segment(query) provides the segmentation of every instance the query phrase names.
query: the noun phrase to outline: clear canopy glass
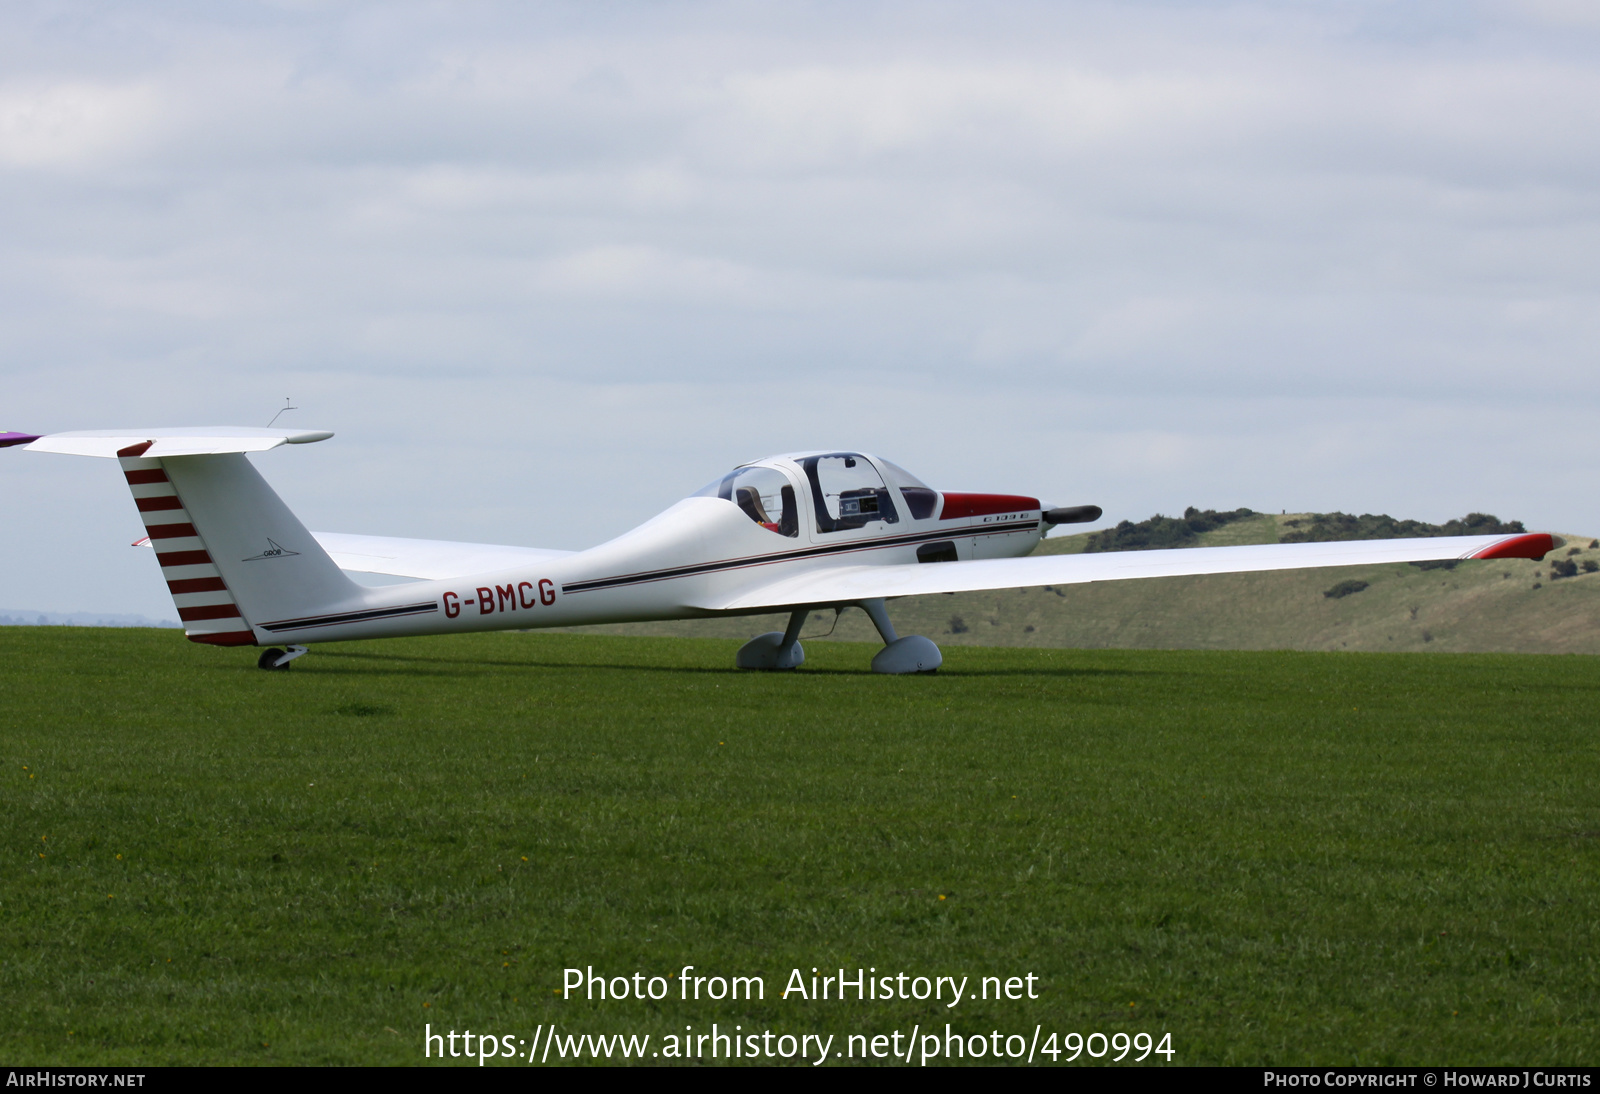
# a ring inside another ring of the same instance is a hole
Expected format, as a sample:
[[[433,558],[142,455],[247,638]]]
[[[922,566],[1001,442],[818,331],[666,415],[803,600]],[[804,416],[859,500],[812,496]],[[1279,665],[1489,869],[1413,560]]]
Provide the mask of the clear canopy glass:
[[[911,519],[916,520],[928,519],[932,516],[937,505],[937,493],[901,467],[887,460],[879,460],[891,484],[899,488],[908,508]]]
[[[863,528],[875,523],[894,524],[902,519],[891,487],[897,488],[913,521],[932,518],[938,503],[938,494],[902,467],[885,460],[874,461],[859,453],[839,452],[798,457],[796,461],[810,484],[817,530],[825,534]],[[735,503],[754,522],[776,534],[797,537],[800,517],[794,486],[784,471],[768,466],[750,465],[741,467],[707,484],[691,496],[717,497]]]
[[[864,527],[873,522],[897,523],[899,518],[889,490],[877,470],[865,456],[853,453],[832,453],[801,458],[799,462],[811,486],[817,529],[821,533],[831,533]]]
[[[799,516],[796,493],[787,476],[775,468],[759,466],[740,467],[702,488],[694,496],[716,497],[733,502],[754,522],[771,532],[788,537],[798,536]]]

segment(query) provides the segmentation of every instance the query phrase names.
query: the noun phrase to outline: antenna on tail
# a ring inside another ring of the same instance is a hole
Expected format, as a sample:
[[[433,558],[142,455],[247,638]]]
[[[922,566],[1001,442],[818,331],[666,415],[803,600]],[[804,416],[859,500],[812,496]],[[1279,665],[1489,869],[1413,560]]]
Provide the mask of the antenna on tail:
[[[290,397],[285,397],[285,407],[278,410],[271,420],[267,424],[267,428],[271,427],[282,413],[293,410],[297,410],[298,408],[290,405]]]

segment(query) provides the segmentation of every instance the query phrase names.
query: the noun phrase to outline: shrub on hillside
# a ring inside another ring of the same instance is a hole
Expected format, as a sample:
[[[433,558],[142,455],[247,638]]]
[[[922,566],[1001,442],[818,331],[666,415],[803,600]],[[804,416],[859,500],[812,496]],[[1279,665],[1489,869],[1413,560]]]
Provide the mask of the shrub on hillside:
[[[1255,515],[1252,510],[1245,508],[1223,512],[1187,507],[1182,518],[1171,518],[1158,514],[1142,522],[1123,521],[1113,528],[1089,535],[1084,552],[1101,552],[1158,549],[1193,546],[1198,536],[1229,524]]]
[[[1336,599],[1357,593],[1368,588],[1370,584],[1364,581],[1351,579],[1340,582],[1323,593],[1324,597]]]
[[[1552,580],[1576,576],[1578,572],[1578,565],[1570,559],[1553,560],[1550,565],[1550,576]]]
[[[1600,571],[1600,563],[1593,560],[1585,560],[1582,564],[1582,571],[1586,573],[1592,573]]]
[[[1527,531],[1521,521],[1502,522],[1491,514],[1471,513],[1464,517],[1438,525],[1410,520],[1397,520],[1385,514],[1355,516],[1340,512],[1312,514],[1309,518],[1289,523],[1295,529],[1281,535],[1280,542],[1325,542],[1354,540],[1448,536],[1520,534]]]

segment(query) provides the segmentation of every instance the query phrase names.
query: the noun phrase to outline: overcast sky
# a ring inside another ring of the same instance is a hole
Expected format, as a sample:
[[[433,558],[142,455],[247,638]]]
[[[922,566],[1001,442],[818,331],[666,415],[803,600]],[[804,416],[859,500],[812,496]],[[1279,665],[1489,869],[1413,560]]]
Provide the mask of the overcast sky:
[[[1438,521],[1479,509],[1547,530],[1600,534],[1595,468],[1600,343],[1600,7],[1586,0],[1212,3],[39,3],[11,0],[0,9],[0,428],[36,432],[124,426],[263,424],[291,397],[286,424],[335,430],[332,441],[255,456],[256,464],[312,529],[581,548],[628,529],[738,462],[786,450],[842,446],[886,455],[940,488],[1024,493],[1105,507],[1108,522],[1198,507],[1367,511]],[[174,614],[113,462],[0,450],[0,608]]]

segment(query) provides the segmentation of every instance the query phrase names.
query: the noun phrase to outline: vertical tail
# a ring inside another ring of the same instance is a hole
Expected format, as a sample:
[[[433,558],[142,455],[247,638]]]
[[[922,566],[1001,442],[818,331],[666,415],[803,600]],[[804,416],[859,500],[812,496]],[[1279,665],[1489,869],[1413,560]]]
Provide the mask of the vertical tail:
[[[188,636],[193,641],[221,645],[258,645],[256,624],[324,612],[360,598],[360,587],[349,580],[241,453],[145,457],[149,444],[119,450],[119,460]]]

